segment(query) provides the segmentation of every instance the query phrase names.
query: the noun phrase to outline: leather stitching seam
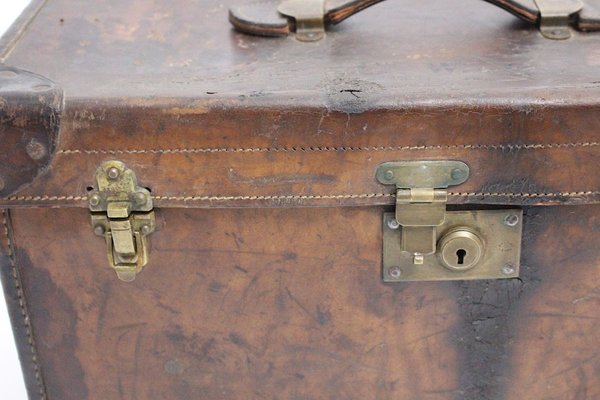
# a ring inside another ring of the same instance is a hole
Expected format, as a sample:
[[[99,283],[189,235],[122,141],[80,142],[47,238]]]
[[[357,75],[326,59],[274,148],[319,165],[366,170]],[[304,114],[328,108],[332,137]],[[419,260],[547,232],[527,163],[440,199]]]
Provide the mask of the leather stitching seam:
[[[35,343],[33,336],[28,309],[25,301],[24,294],[21,284],[17,267],[15,254],[12,240],[11,240],[7,214],[6,210],[2,209],[4,232],[6,237],[7,251],[7,255],[10,261],[11,267],[11,274],[13,278],[15,288],[17,293],[18,301],[23,319],[23,323],[25,327],[27,339],[31,355],[31,359],[34,371],[36,382],[38,388],[40,399],[45,400],[46,396],[37,354]]]
[[[185,197],[181,196],[154,196],[154,199],[159,200],[186,201],[205,201],[250,200],[292,200],[349,199],[386,198],[386,197],[393,198],[397,196],[393,193],[372,193],[370,194],[327,195],[316,195],[260,196],[225,196],[221,197],[207,196],[189,196]],[[565,197],[569,196],[579,196],[600,195],[600,191],[588,191],[586,192],[541,193],[479,193],[475,192],[467,193],[449,193],[448,195],[454,197],[498,197],[521,198]]]
[[[154,200],[179,201],[222,201],[245,200],[311,200],[344,199],[359,199],[395,197],[395,193],[369,193],[365,194],[320,195],[265,195],[243,196],[153,196]],[[595,196],[600,195],[600,191],[576,191],[574,192],[534,193],[483,192],[450,192],[448,196],[457,197],[496,197],[519,198],[569,197],[586,196]],[[40,196],[14,196],[2,199],[9,201],[44,202],[63,201],[86,201],[88,196],[54,196],[42,195]]]
[[[315,146],[305,147],[301,146],[295,147],[267,148],[258,147],[254,148],[184,148],[162,149],[141,149],[119,150],[105,150],[99,149],[93,150],[71,149],[59,150],[58,154],[70,155],[77,154],[84,154],[88,155],[101,154],[113,155],[128,154],[186,154],[209,153],[291,153],[302,152],[306,153],[315,152],[371,152],[394,151],[427,150],[475,150],[479,149],[486,150],[521,150],[542,149],[575,148],[600,147],[600,142],[580,142],[578,143],[559,143],[537,144],[476,144],[405,146],[381,146],[359,147],[341,147]]]

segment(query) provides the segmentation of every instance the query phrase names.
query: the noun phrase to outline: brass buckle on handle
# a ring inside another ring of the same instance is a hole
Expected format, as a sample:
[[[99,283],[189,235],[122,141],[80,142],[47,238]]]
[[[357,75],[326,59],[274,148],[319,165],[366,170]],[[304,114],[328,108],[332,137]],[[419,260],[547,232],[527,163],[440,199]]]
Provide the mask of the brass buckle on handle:
[[[581,0],[534,0],[540,12],[540,31],[545,38],[559,40],[569,39],[572,35],[570,25],[572,16],[579,12],[585,7]]]

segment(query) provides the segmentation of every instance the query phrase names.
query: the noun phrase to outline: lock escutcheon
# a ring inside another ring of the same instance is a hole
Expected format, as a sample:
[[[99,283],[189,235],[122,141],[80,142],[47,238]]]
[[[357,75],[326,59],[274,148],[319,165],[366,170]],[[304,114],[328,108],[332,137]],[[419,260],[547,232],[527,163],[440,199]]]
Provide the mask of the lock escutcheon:
[[[442,237],[438,243],[438,256],[442,265],[449,270],[457,272],[463,272],[476,267],[483,257],[485,249],[485,243],[475,231],[467,227],[457,227],[450,230]]]

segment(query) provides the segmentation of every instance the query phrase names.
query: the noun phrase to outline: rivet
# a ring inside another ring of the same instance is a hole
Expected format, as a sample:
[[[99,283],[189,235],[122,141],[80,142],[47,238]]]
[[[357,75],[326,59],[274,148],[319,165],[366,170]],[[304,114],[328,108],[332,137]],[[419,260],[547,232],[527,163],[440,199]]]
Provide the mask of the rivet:
[[[100,204],[101,200],[100,196],[97,194],[92,194],[94,195],[90,196],[89,201],[90,205],[96,207],[94,206],[98,206]]]
[[[391,170],[387,170],[384,175],[385,179],[389,181],[393,179],[394,179],[394,172]]]
[[[466,171],[463,170],[459,168],[455,168],[452,172],[451,175],[452,179],[456,180],[460,180],[464,179],[466,175]]]
[[[402,273],[401,269],[398,267],[391,267],[388,271],[389,276],[395,279],[399,279],[401,277]]]
[[[46,148],[43,144],[38,141],[34,139],[32,139],[26,146],[26,151],[30,158],[37,161],[43,159],[46,155],[47,153]]]
[[[510,227],[514,227],[518,225],[520,221],[520,219],[518,215],[514,214],[509,214],[511,215],[506,216],[504,223],[508,226]]]
[[[96,225],[94,228],[94,233],[99,236],[100,236],[104,235],[105,231],[105,230],[104,226],[100,225]]]
[[[146,194],[142,192],[138,192],[135,196],[135,202],[138,204],[142,205],[146,203],[147,202],[147,198]]]
[[[116,180],[120,175],[120,171],[115,167],[112,167],[108,169],[107,174],[108,178],[112,180]]]
[[[387,225],[390,229],[395,230],[399,229],[400,225],[396,219],[395,218],[391,218],[387,221]]]
[[[145,235],[149,235],[151,232],[151,227],[148,225],[143,225],[141,228],[142,233]]]
[[[511,275],[515,273],[515,269],[512,265],[506,264],[502,269],[502,273],[505,275]]]

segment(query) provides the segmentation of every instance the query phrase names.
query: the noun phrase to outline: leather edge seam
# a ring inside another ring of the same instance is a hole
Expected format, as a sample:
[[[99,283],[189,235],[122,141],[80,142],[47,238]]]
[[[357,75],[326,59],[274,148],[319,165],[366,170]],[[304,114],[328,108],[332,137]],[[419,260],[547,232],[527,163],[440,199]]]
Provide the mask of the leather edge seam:
[[[29,348],[31,364],[34,374],[38,393],[41,400],[47,400],[44,382],[42,377],[41,368],[38,361],[38,355],[34,338],[28,309],[17,265],[14,247],[14,242],[12,239],[12,232],[9,213],[6,209],[2,209],[2,221],[6,242],[7,256],[9,260],[11,269],[10,274],[13,279],[13,283],[18,302],[23,320],[23,325],[25,329],[26,342]]]

